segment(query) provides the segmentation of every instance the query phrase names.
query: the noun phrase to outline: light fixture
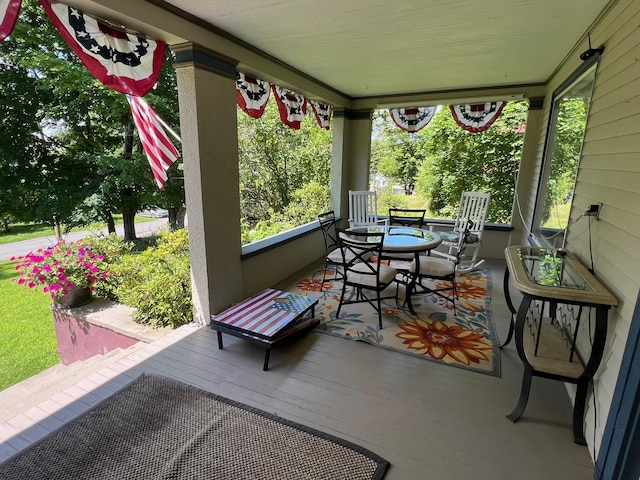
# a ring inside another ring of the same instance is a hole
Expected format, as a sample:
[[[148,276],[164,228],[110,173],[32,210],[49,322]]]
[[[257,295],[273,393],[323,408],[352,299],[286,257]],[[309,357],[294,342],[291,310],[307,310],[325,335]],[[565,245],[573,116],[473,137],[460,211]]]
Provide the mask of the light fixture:
[[[580,60],[585,61],[594,56],[597,54],[602,54],[604,50],[604,45],[603,45],[598,48],[592,48],[591,43],[590,34],[588,34],[588,37],[589,49],[588,49],[580,55]]]

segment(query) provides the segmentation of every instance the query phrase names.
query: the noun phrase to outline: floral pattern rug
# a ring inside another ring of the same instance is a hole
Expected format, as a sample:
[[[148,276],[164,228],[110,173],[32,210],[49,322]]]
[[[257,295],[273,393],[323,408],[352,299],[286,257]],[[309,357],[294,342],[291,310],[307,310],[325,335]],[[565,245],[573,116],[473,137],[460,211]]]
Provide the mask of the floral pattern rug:
[[[320,299],[315,311],[322,320],[316,331],[351,340],[364,341],[373,345],[434,361],[491,375],[500,376],[500,354],[496,340],[496,330],[491,316],[490,279],[485,269],[463,274],[456,276],[458,296],[455,316],[452,303],[430,293],[412,295],[412,303],[417,315],[413,315],[404,304],[404,288],[400,287],[397,302],[395,298],[383,300],[382,329],[378,329],[378,318],[376,310],[366,302],[343,305],[340,318],[336,318],[342,287],[341,279],[335,279],[335,270],[328,268],[322,290],[323,268],[304,277],[288,288],[290,292]],[[395,295],[396,287],[394,283],[381,295],[386,296]],[[346,292],[348,298],[351,294],[351,290],[348,286]]]

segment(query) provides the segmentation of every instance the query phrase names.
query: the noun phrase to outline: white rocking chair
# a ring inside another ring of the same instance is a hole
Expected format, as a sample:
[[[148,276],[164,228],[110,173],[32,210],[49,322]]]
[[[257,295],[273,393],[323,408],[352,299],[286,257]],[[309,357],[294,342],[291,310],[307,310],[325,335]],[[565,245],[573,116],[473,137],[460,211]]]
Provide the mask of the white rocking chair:
[[[375,191],[355,191],[349,190],[349,224],[350,228],[377,225],[388,225],[388,219],[379,219],[377,212],[377,195]]]
[[[443,250],[434,249],[431,253],[454,261],[458,256],[458,251],[460,243],[460,237],[469,221],[470,221],[472,226],[469,230],[465,255],[470,249],[473,252],[471,258],[463,258],[458,267],[458,271],[469,271],[477,269],[485,260],[477,260],[482,239],[482,235],[490,201],[490,193],[476,192],[463,192],[461,198],[458,212],[452,231],[436,231],[442,239],[442,244]],[[441,224],[427,224],[432,231],[436,228],[446,228],[446,226]]]

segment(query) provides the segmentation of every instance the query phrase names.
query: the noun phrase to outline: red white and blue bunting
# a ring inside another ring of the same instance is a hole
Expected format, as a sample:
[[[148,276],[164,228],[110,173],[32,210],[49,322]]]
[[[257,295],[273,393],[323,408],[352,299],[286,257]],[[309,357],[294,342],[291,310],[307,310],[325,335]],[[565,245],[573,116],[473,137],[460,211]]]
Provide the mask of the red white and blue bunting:
[[[315,100],[308,100],[309,104],[311,105],[316,119],[320,127],[329,130],[333,111],[333,107]]]
[[[270,92],[270,83],[245,74],[237,71],[236,78],[236,96],[238,106],[247,114],[254,118],[260,118],[263,114],[269,98]]]
[[[392,119],[398,127],[408,132],[413,133],[417,132],[427,126],[436,112],[437,107],[412,107],[410,108],[398,108],[389,110]]]
[[[499,117],[506,103],[505,102],[489,102],[476,104],[452,105],[450,107],[453,117],[457,124],[462,128],[473,133],[479,133],[488,129]]]
[[[155,84],[159,75],[164,58],[165,43],[115,29],[107,25],[75,8],[45,0],[39,0],[54,25],[65,40],[92,74],[102,83],[120,92],[137,96],[144,96]]]
[[[286,125],[293,129],[300,129],[301,123],[304,120],[306,112],[306,99],[301,95],[276,85],[272,85],[273,92],[277,103],[280,115],[281,121]]]
[[[8,37],[14,29],[19,13],[21,5],[21,0],[0,0],[0,41],[1,41]]]

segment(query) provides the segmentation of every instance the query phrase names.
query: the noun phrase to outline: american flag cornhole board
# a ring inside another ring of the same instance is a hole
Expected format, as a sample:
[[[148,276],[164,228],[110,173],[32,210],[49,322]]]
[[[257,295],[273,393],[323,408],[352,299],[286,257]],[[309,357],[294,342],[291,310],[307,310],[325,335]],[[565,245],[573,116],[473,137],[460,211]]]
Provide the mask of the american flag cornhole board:
[[[314,307],[318,303],[318,299],[272,289],[265,290],[237,304],[218,314],[211,317],[211,327],[217,331],[219,349],[223,349],[222,333],[226,333],[266,347],[265,360],[263,370],[267,371],[272,346],[296,333],[312,328],[320,322],[315,317]],[[311,317],[303,320],[303,316],[311,310]]]

